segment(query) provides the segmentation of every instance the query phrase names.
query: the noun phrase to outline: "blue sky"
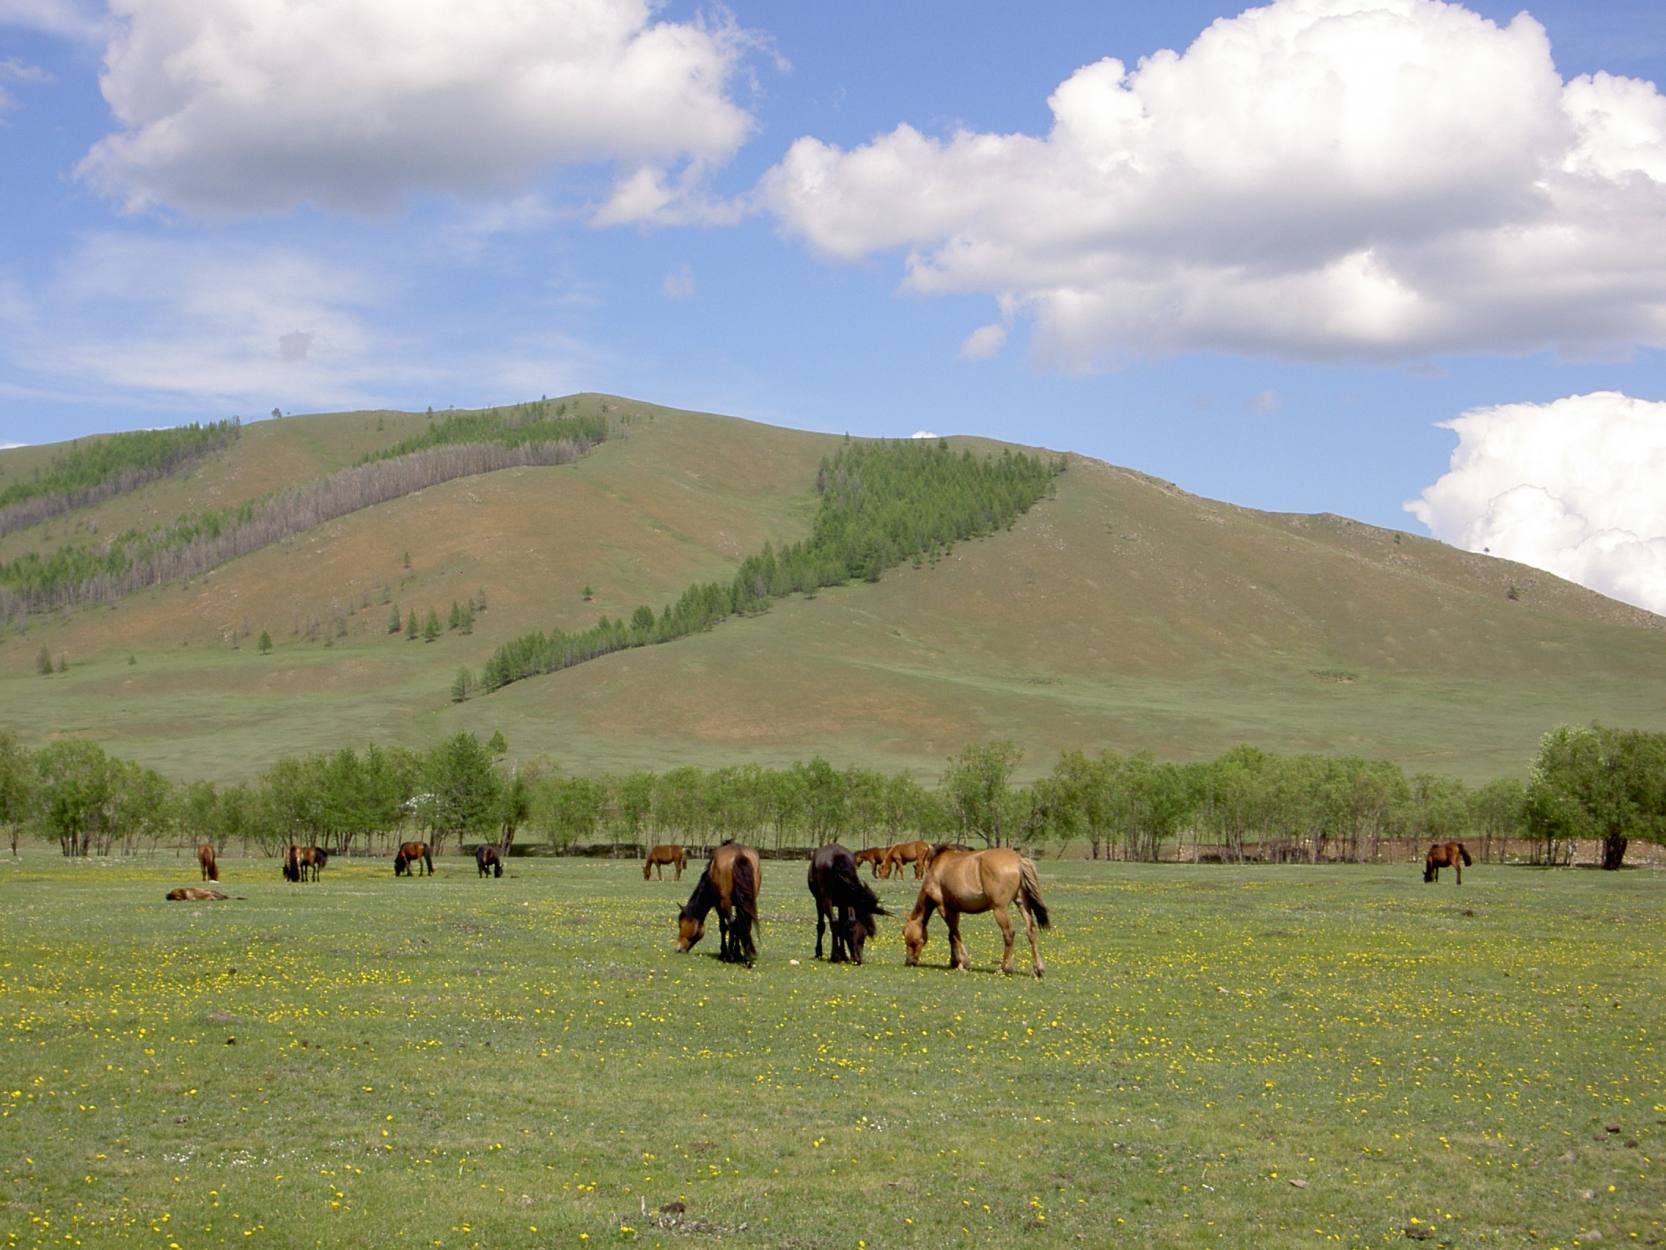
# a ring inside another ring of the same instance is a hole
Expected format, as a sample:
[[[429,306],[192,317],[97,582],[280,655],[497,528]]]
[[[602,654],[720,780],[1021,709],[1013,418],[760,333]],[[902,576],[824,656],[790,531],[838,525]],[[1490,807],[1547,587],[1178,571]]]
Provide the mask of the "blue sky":
[[[828,431],[975,433],[1085,452],[1253,508],[1337,512],[1521,559],[1666,611],[1666,223],[1666,13],[1657,0],[1449,5],[1430,0],[1283,0],[1258,10],[1204,3],[639,4],[629,0],[297,3],[285,0],[0,0],[0,445],[187,420],[367,406],[471,406],[588,389]]]

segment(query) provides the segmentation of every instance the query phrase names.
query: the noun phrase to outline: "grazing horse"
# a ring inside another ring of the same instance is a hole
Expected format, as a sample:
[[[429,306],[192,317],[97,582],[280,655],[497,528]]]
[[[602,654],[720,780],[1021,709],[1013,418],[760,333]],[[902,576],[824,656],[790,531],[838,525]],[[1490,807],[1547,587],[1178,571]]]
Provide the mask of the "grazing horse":
[[[885,853],[885,858],[876,875],[888,878],[894,872],[901,880],[903,864],[913,863],[916,880],[923,878],[932,853],[932,847],[922,839],[893,845]]]
[[[282,875],[294,884],[305,880],[318,881],[320,872],[327,862],[328,854],[322,848],[315,846],[304,847],[291,843],[283,856]]]
[[[396,876],[405,875],[413,875],[413,865],[423,865],[428,875],[434,873],[430,845],[419,841],[402,843],[394,859],[394,872]]]
[[[815,958],[822,958],[823,936],[828,927],[832,929],[831,962],[851,962],[862,965],[865,940],[876,933],[875,915],[889,915],[870,887],[860,881],[855,856],[840,844],[832,843],[818,849],[812,857],[808,871],[808,886],[817,906],[817,938]]]
[[[659,879],[663,881],[663,866],[673,865],[675,870],[674,880],[680,880],[686,863],[685,849],[679,845],[656,845],[648,851],[643,870],[644,881],[649,879],[651,869],[657,869]]]
[[[200,887],[178,887],[168,892],[165,896],[166,901],[202,901],[225,900],[229,896],[219,891]]]
[[[888,854],[889,847],[876,846],[863,849],[854,853],[854,861],[858,867],[864,864],[870,864],[873,877],[880,878],[880,870]]]
[[[1049,913],[1041,897],[1034,862],[1006,847],[972,851],[941,844],[931,849],[929,866],[916,903],[904,926],[905,966],[914,966],[927,940],[927,924],[934,909],[941,908],[949,933],[951,949],[950,969],[966,969],[969,960],[959,932],[960,914],[992,911],[1005,939],[1002,973],[1012,973],[1014,930],[1008,914],[1008,905],[1016,900],[1022,914],[1032,952],[1034,977],[1041,978],[1045,968],[1037,946],[1036,927],[1049,928]]]
[[[197,848],[197,856],[200,866],[202,879],[217,882],[219,878],[215,849],[211,843],[204,843]]]
[[[502,858],[498,846],[483,843],[478,846],[475,853],[478,875],[484,877],[491,875],[496,878],[501,878],[503,874]]]
[[[1438,881],[1438,870],[1443,867],[1451,867],[1456,871],[1457,882],[1461,887],[1462,877],[1462,868],[1471,865],[1473,861],[1463,844],[1457,841],[1444,844],[1432,844],[1426,856],[1423,881],[1427,883]]]
[[[744,962],[750,967],[757,956],[752,931],[758,920],[757,897],[761,882],[761,865],[757,850],[727,840],[714,851],[686,905],[678,912],[679,932],[675,949],[682,954],[688,951],[703,937],[705,917],[714,906],[718,909],[720,928],[720,959],[727,962]]]

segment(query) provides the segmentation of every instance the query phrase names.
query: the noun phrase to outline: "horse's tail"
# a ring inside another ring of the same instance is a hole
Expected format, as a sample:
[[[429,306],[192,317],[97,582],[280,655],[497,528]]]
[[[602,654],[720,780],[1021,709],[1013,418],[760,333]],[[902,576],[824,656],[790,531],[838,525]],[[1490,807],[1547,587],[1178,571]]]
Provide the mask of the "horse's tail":
[[[1020,862],[1021,889],[1024,902],[1034,917],[1038,926],[1046,930],[1050,925],[1050,915],[1040,893],[1039,882],[1034,863],[1028,857],[1021,857]]]
[[[748,964],[756,957],[756,948],[752,931],[758,922],[757,900],[758,884],[751,860],[745,855],[736,855],[732,870],[731,897],[734,915],[731,924],[736,930],[735,939],[738,946],[744,953]]]
[[[211,858],[208,864],[208,874],[211,881],[218,882],[219,880],[217,861]]]
[[[1459,842],[1458,850],[1464,866],[1471,866],[1473,861],[1463,844]]]
[[[295,882],[299,880],[299,870],[297,849],[293,844],[286,849],[282,869],[282,874],[288,881]]]

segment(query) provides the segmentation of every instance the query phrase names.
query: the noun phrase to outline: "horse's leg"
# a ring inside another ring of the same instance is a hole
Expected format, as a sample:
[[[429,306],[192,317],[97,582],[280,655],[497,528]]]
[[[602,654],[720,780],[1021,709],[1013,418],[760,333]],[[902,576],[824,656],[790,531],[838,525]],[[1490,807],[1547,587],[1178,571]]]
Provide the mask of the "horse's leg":
[[[1461,886],[1462,880],[1462,860],[1460,855],[1453,858],[1452,863],[1456,876],[1456,881],[1457,885]]]
[[[969,964],[968,954],[960,935],[960,912],[945,904],[942,909],[945,923],[947,928],[951,953],[949,969],[966,970]]]
[[[1044,975],[1045,965],[1039,953],[1037,938],[1037,927],[1033,914],[1020,893],[1018,900],[1020,910],[1025,922],[1027,935],[1032,953],[1032,971],[1035,978],[1039,979]]]
[[[814,958],[820,960],[823,956],[823,938],[827,925],[827,906],[819,894],[816,896],[817,916],[817,938]],[[837,939],[835,935],[835,943]]]
[[[1002,933],[1004,944],[1004,952],[1000,971],[1004,974],[1010,975],[1012,971],[1012,956],[1015,934],[1006,903],[994,907],[994,916]]]

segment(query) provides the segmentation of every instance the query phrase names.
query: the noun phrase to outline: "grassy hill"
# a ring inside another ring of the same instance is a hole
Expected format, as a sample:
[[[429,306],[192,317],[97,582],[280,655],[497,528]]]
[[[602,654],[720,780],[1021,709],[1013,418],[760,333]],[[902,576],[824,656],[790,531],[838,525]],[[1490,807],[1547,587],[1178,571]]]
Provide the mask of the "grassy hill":
[[[0,637],[0,719],[32,742],[76,732],[179,776],[227,780],[257,773],[276,755],[377,741],[424,745],[442,732],[503,730],[517,756],[548,755],[573,770],[827,758],[931,775],[968,739],[1010,735],[1026,748],[1025,773],[1045,771],[1060,748],[1147,750],[1175,759],[1213,755],[1243,740],[1272,749],[1357,752],[1476,779],[1523,770],[1540,731],[1568,719],[1666,728],[1656,691],[1666,674],[1666,622],[1528,568],[1339,518],[1266,514],[1198,498],[1142,474],[1074,456],[1056,491],[1004,534],[958,545],[946,559],[789,602],[676,643],[627,651],[453,705],[451,678],[530,629],[573,629],[673,600],[690,581],[728,578],[745,555],[808,532],[816,467],[840,440],[607,397],[580,396],[573,406],[606,413],[615,433],[573,465],[521,468],[461,479],[341,518],[182,584],[163,585],[107,605],[33,621]],[[0,540],[0,560],[248,499],[325,474],[420,431],[425,415],[356,413],[254,423],[237,443],[170,479]],[[483,591],[488,604],[471,634],[411,643],[386,632],[391,610],[441,613]],[[0,453],[0,484],[42,462],[42,448]],[[71,664],[50,678],[34,672],[41,648]],[[270,656],[252,645],[262,629],[278,644]]]

